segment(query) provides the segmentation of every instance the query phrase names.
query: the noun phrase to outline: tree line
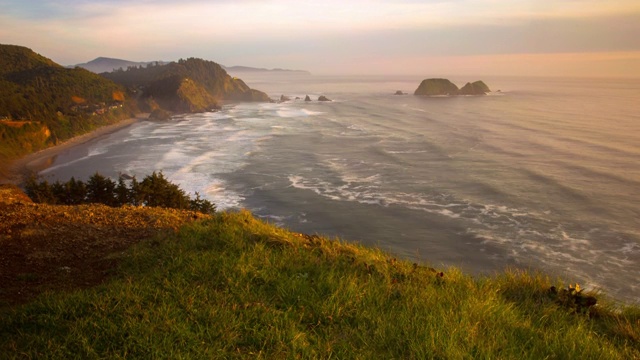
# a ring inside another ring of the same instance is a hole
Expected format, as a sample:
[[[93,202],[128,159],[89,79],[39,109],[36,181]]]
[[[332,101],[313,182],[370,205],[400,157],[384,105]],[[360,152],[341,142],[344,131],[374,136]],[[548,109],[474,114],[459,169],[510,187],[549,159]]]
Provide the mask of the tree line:
[[[215,205],[206,199],[202,199],[198,193],[192,198],[176,185],[167,180],[161,172],[154,172],[139,182],[134,176],[128,181],[121,175],[117,182],[96,172],[85,182],[77,180],[73,177],[67,182],[56,181],[51,183],[46,180],[41,181],[35,176],[30,177],[25,184],[25,192],[34,202],[41,203],[69,205],[75,205],[93,203],[99,203],[114,207],[126,205],[160,207],[191,210],[211,214],[215,212]]]

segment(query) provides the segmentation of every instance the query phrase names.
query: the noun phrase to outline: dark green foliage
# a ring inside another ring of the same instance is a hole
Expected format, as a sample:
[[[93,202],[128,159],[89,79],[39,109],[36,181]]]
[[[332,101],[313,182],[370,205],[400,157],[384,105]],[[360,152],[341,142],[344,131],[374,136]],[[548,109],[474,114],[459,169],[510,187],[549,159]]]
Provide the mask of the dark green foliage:
[[[559,292],[555,286],[550,287],[549,292],[550,296],[555,299],[557,303],[578,313],[587,313],[591,308],[597,304],[597,300],[596,297],[584,294],[578,284],[574,285],[576,286],[570,285],[565,289],[560,289]]]
[[[112,207],[126,205],[160,207],[192,210],[210,214],[215,213],[215,205],[206,199],[202,199],[198,193],[192,198],[176,185],[167,180],[161,172],[155,172],[138,182],[135,177],[130,180],[129,186],[124,178],[120,177],[117,183],[106,177],[96,173],[85,183],[72,177],[68,182],[64,183],[57,181],[51,185],[47,180],[39,182],[35,176],[30,177],[25,184],[25,192],[34,202],[41,203],[73,205],[91,203],[101,203]]]
[[[41,182],[38,182],[36,176],[30,176],[25,183],[25,192],[34,202],[39,203],[46,203],[55,204],[57,203],[57,199],[53,192],[53,188],[49,182],[45,180]]]
[[[214,204],[207,200],[201,198],[199,193],[195,191],[195,199],[190,199],[189,202],[189,206],[191,210],[193,210],[208,214],[211,214],[215,212],[215,208]]]
[[[167,180],[161,172],[153,172],[152,174],[144,178],[140,185],[140,191],[142,194],[143,204],[147,206],[160,206],[183,209],[188,208],[189,202],[189,198],[182,189]]]
[[[128,188],[123,177],[120,176],[116,187],[114,192],[116,203],[119,207],[120,206],[133,203],[132,199],[133,197],[131,193],[131,189]]]
[[[143,192],[141,191],[140,184],[135,176],[131,179],[131,183],[129,187],[129,200],[131,204],[135,206],[139,206],[143,204]]]
[[[68,200],[68,204],[71,205],[81,204],[87,196],[87,188],[85,184],[81,181],[76,181],[74,177],[72,177],[69,182],[65,183],[67,192],[66,195]]]
[[[103,176],[96,172],[87,182],[87,201],[90,203],[101,203],[110,206],[115,206],[116,202],[115,192],[116,186],[115,182],[108,178]]]
[[[81,68],[67,69],[25,47],[9,45],[0,45],[0,119],[24,121],[30,122],[23,126],[11,126],[0,124],[0,132],[3,140],[0,144],[0,157],[11,158],[35,151],[94,129],[131,116],[137,105],[125,99],[125,89],[111,81]]]

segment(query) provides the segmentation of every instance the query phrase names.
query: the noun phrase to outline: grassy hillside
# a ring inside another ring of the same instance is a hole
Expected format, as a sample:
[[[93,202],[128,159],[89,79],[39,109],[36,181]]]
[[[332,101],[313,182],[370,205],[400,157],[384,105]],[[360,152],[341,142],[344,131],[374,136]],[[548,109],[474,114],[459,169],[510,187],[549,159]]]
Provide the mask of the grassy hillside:
[[[249,212],[223,213],[186,225],[176,234],[167,233],[142,242],[114,257],[120,264],[108,282],[96,287],[70,292],[51,292],[26,305],[0,308],[0,354],[6,358],[264,358],[351,358],[456,359],[460,358],[513,359],[640,359],[640,310],[636,307],[616,308],[601,301],[592,308],[580,307],[567,292],[549,290],[553,284],[559,289],[565,286],[539,274],[509,271],[491,277],[473,278],[455,269],[437,270],[397,259],[380,251],[326,238],[294,233],[257,220]]]

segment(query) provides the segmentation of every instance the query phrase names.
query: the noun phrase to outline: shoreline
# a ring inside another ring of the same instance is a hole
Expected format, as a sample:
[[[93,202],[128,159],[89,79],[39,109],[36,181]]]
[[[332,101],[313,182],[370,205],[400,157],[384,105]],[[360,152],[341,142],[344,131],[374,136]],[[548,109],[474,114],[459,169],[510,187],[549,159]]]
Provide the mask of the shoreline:
[[[62,152],[95,139],[115,132],[129,126],[142,120],[148,119],[149,113],[142,113],[135,116],[110,125],[104,126],[85,134],[74,137],[62,143],[39,151],[9,162],[5,174],[0,174],[0,184],[5,183],[20,185],[26,177],[35,172],[39,172],[49,167],[58,155]]]

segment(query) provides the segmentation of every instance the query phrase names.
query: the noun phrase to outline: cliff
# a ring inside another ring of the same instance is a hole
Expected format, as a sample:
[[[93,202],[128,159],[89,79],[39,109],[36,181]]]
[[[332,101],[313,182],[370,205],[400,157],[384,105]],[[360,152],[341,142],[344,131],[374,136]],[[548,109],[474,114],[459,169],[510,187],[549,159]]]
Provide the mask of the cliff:
[[[218,63],[194,58],[162,65],[151,64],[145,67],[134,67],[127,70],[119,70],[102,75],[130,89],[130,91],[138,94],[140,100],[152,110],[157,107],[176,113],[193,112],[200,112],[218,108],[223,101],[270,101],[269,96],[258,90],[252,89],[239,78],[231,77]]]

